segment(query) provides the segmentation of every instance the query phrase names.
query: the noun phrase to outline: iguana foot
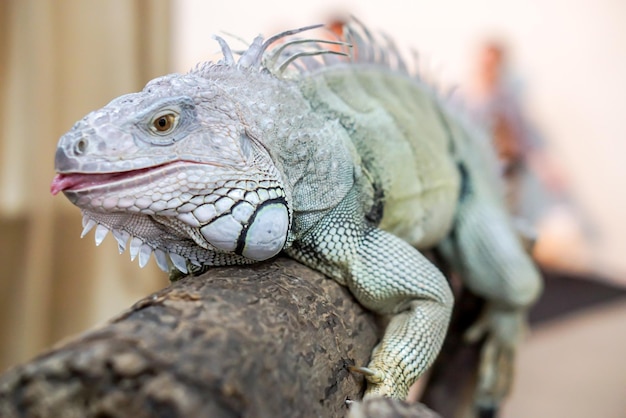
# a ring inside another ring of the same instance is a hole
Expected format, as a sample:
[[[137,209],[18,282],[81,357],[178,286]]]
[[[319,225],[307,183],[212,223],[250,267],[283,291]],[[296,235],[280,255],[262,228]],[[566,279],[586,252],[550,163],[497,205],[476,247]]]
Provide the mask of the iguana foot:
[[[366,391],[364,397],[364,399],[375,397],[386,397],[404,400],[408,393],[408,388],[406,384],[402,379],[396,378],[394,380],[392,373],[386,372],[376,367],[362,367],[350,366],[349,370],[356,373],[362,374],[368,382]]]
[[[475,404],[479,411],[496,410],[511,390],[514,374],[514,363],[516,349],[525,332],[524,312],[517,310],[505,310],[489,307],[481,318],[467,331],[465,338],[470,342],[476,342],[482,338],[486,337],[482,350],[478,373],[478,380],[475,395]]]
[[[179,271],[181,270],[176,267],[172,267],[169,273],[169,279],[171,283],[176,282],[189,275],[193,276],[197,276],[204,273],[209,270],[210,266],[199,266],[192,263],[186,260],[186,272]]]

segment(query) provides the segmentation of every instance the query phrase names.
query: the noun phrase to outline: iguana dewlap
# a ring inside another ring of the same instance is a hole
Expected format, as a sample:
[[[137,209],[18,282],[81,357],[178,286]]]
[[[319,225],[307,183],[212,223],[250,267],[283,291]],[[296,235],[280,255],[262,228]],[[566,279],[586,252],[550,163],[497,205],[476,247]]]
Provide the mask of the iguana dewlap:
[[[264,42],[259,36],[237,60],[221,37],[222,61],[202,64],[187,74],[172,74],[150,81],[143,91],[119,97],[101,109],[90,113],[61,138],[55,157],[57,174],[50,188],[53,194],[61,192],[82,210],[85,233],[95,226],[96,243],[100,243],[109,231],[144,267],[153,253],[162,270],[196,271],[208,266],[251,263],[273,257],[281,251],[346,285],[362,304],[377,313],[392,316],[383,339],[374,350],[368,368],[355,368],[369,377],[366,396],[381,395],[404,398],[410,385],[433,363],[445,336],[454,301],[445,277],[418,250],[435,247],[463,278],[470,289],[490,302],[484,318],[472,331],[472,337],[488,336],[476,402],[489,406],[496,405],[508,390],[511,377],[511,357],[523,329],[525,313],[542,288],[538,273],[515,233],[474,132],[455,118],[425,84],[410,74],[395,47],[388,42],[376,42],[365,28],[353,23],[345,28],[344,44],[292,37],[310,28],[283,33]]]

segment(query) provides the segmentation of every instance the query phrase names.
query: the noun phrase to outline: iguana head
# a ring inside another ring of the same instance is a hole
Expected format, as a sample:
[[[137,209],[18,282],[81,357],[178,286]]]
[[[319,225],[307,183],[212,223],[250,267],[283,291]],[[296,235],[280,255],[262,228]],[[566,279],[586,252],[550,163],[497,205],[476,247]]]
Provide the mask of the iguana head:
[[[171,263],[185,273],[190,263],[198,266],[243,263],[267,259],[277,254],[295,236],[290,230],[293,212],[306,210],[309,215],[301,228],[309,227],[315,215],[335,204],[350,188],[353,171],[336,163],[338,148],[349,154],[342,146],[342,137],[332,144],[335,159],[328,158],[331,148],[315,148],[315,137],[336,138],[334,125],[308,123],[314,115],[293,84],[285,81],[289,76],[320,66],[310,59],[316,56],[348,56],[334,47],[348,47],[344,42],[313,39],[287,39],[293,35],[321,26],[317,25],[284,32],[267,39],[257,37],[238,59],[223,38],[215,37],[222,48],[223,57],[217,64],[205,63],[185,75],[174,74],[153,80],[140,92],[119,97],[101,109],[87,115],[59,140],[55,162],[57,174],[52,183],[51,193],[62,192],[83,211],[84,234],[95,227],[96,245],[111,231],[117,240],[121,251],[130,246],[131,259],[139,255],[139,265],[145,266],[153,252],[160,268],[168,270]],[[305,197],[305,210],[299,207],[296,195]],[[329,176],[334,182],[324,186]],[[309,181],[300,181],[305,175]]]
[[[55,158],[56,175],[50,188],[53,194],[63,192],[70,201],[82,209],[85,229],[84,234],[95,226],[98,245],[111,230],[122,252],[130,239],[131,258],[139,255],[140,265],[145,265],[153,252],[160,267],[167,271],[170,261],[185,273],[188,264],[225,264],[267,259],[277,254],[286,242],[290,219],[286,193],[278,170],[263,145],[255,136],[246,119],[248,111],[245,102],[234,100],[224,75],[229,71],[239,79],[259,74],[247,69],[221,65],[204,67],[203,74],[171,75],[152,80],[141,92],[119,97],[101,109],[88,114],[60,139]],[[213,70],[220,83],[206,74]]]

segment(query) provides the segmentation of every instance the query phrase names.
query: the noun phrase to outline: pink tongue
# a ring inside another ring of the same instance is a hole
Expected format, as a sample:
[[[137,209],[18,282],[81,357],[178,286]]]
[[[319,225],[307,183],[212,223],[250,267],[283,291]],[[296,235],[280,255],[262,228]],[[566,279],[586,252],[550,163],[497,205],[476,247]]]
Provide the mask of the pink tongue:
[[[77,178],[76,180],[75,175],[71,175],[57,174],[54,178],[50,187],[50,192],[55,195],[62,191],[71,187],[78,183]]]

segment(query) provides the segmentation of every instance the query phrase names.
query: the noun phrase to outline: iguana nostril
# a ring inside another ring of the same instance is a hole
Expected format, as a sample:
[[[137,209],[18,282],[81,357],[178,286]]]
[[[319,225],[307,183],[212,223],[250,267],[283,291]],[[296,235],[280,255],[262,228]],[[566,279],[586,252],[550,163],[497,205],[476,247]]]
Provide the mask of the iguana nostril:
[[[82,155],[86,150],[88,143],[88,141],[84,138],[80,138],[74,145],[74,154],[77,155]]]

